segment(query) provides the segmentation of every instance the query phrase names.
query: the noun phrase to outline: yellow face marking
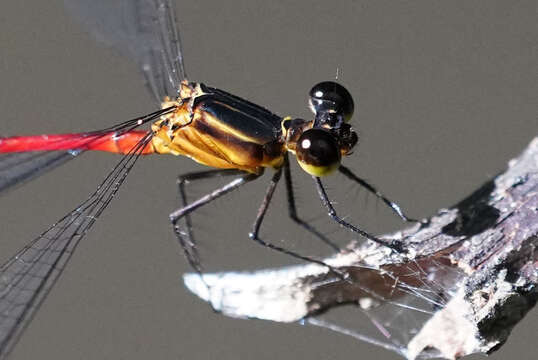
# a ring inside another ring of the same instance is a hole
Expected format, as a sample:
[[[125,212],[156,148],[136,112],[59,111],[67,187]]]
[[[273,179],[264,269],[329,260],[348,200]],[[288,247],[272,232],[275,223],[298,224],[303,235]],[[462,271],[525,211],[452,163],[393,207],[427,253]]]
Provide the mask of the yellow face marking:
[[[317,177],[321,177],[332,173],[338,168],[340,164],[338,163],[333,164],[329,166],[320,166],[310,165],[300,161],[298,161],[298,163],[303,170],[309,174]]]

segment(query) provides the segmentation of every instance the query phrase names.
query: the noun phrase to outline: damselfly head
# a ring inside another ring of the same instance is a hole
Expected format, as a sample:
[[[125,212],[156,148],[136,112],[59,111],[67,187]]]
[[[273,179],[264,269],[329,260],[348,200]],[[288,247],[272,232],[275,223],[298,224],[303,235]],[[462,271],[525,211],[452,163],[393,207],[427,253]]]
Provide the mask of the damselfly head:
[[[309,105],[315,116],[314,121],[309,121],[288,118],[284,119],[282,126],[287,149],[295,153],[298,162],[302,169],[311,175],[319,177],[330,174],[340,166],[341,157],[350,154],[353,148],[358,143],[358,137],[356,133],[348,123],[354,111],[354,102],[349,92],[340,84],[330,81],[317,83],[309,92]]]

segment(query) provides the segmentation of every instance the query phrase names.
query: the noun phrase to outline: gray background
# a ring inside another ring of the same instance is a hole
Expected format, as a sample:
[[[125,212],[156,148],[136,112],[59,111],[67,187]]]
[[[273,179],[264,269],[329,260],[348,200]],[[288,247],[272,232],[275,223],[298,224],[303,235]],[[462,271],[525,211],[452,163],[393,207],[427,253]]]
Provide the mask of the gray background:
[[[411,2],[359,1],[274,3],[270,1],[181,1],[177,5],[189,77],[236,93],[280,113],[307,117],[306,93],[316,81],[333,79],[339,68],[339,79],[357,99],[355,125],[361,136],[361,146],[345,163],[376,184],[416,217],[429,216],[435,209],[455,203],[481,183],[503,169],[507,161],[518,154],[537,132],[537,44],[536,1],[479,1]],[[398,359],[394,354],[318,328],[231,319],[214,314],[208,306],[187,292],[180,282],[180,274],[189,271],[169,228],[166,215],[176,206],[174,183],[178,173],[201,168],[188,159],[169,157],[142,158],[115,200],[83,242],[62,277],[12,354],[12,359],[94,359],[107,358],[130,359],[279,359],[340,359],[357,358]],[[97,44],[65,14],[61,1],[33,2],[5,1],[0,3],[0,131],[2,135],[79,131],[103,128],[155,109],[134,64]],[[2,261],[87,196],[119,157],[105,154],[90,154],[0,198],[0,257]],[[215,264],[224,268],[252,268],[294,262],[247,243],[246,236],[264,180],[208,208],[199,219],[202,238],[218,234],[204,249],[216,256]],[[538,321],[534,310],[515,330],[508,343],[491,359],[532,359]],[[329,179],[334,195],[350,198],[370,215],[359,221],[368,229],[379,233],[400,225],[372,197],[363,207],[364,193],[345,195],[350,186]],[[306,185],[300,200],[301,209],[324,225],[322,208],[312,195],[306,176],[296,179]],[[283,238],[292,227],[286,219],[281,190],[266,226],[278,228]],[[342,244],[352,236],[337,232]]]

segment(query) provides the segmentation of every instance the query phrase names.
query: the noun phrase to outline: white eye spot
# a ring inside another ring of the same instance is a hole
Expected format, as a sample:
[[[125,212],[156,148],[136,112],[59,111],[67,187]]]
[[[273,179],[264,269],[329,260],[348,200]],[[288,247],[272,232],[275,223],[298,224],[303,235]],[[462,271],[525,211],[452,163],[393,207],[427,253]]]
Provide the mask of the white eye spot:
[[[316,97],[321,98],[323,96],[323,92],[321,91],[316,91],[315,94]]]
[[[301,144],[302,148],[305,149],[306,149],[310,148],[311,144],[311,141],[308,139],[304,139]]]

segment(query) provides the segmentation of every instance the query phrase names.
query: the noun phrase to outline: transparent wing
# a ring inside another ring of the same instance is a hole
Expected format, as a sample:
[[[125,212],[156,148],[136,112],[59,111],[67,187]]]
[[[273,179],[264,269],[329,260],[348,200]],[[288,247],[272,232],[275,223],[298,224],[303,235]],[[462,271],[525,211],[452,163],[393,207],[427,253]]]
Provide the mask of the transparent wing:
[[[0,267],[0,359],[4,359],[11,350],[41,304],[65,268],[78,243],[90,229],[113,198],[126,178],[139,156],[146,153],[147,146],[151,141],[153,134],[149,129],[146,133],[142,132],[138,139],[90,196],[82,203],[29,243],[10,259]],[[5,155],[0,162],[0,173],[4,172],[10,180],[17,178],[16,174],[23,174],[18,177],[36,176],[42,173],[38,166],[41,156],[45,164],[45,170],[64,161],[63,156],[71,152],[36,153],[18,153]],[[83,145],[89,145],[99,141],[101,137],[113,132],[117,136],[121,136],[174,110],[170,107],[144,116],[129,120],[104,130],[91,133],[81,133],[82,138],[86,135],[95,135],[87,142],[79,143]],[[79,152],[74,151],[70,158]],[[19,167],[28,170],[18,170]],[[28,158],[24,162],[26,154]],[[47,155],[53,155],[50,159]]]
[[[96,144],[104,143],[105,138],[112,136],[118,141],[124,135],[132,134],[133,142],[126,143],[125,152],[129,150],[134,142],[144,135],[142,131],[139,135],[131,131],[143,124],[147,123],[172,110],[172,108],[167,108],[130,120],[102,130],[76,134],[24,136],[0,138],[0,194],[27,181],[36,178],[76,157],[87,150],[96,150],[111,151],[103,149],[96,149]],[[58,151],[33,151],[44,147]],[[37,137],[40,141],[32,140]]]
[[[171,0],[65,0],[65,5],[68,10],[98,41],[116,49],[125,56],[130,58],[137,62],[144,75],[147,85],[159,104],[165,96],[176,98],[180,82],[185,78],[185,74],[179,32],[176,24],[175,11]]]
[[[18,153],[0,155],[0,194],[14,186],[18,185],[37,177],[72,159],[83,151],[59,151],[57,152]]]
[[[89,198],[28,244],[0,268],[0,359],[4,359],[11,350],[46,296],[61,274],[79,242],[95,222],[113,198],[124,181],[148,142],[151,141],[152,133],[148,132],[147,136],[142,139],[112,170]]]

